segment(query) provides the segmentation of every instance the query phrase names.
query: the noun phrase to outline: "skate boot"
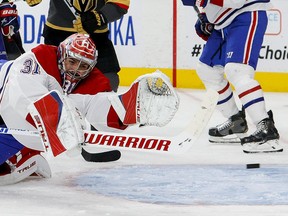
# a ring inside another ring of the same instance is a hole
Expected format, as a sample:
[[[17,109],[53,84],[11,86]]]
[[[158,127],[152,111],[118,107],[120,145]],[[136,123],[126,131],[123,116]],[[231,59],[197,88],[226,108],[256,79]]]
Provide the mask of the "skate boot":
[[[221,124],[209,129],[209,133],[210,137],[209,136],[209,141],[213,143],[240,143],[240,137],[243,137],[248,130],[247,122],[245,118],[245,111],[239,111],[238,113],[232,116],[225,122]]]
[[[247,137],[242,138],[241,140],[241,144],[243,147],[243,151],[246,153],[258,153],[281,152],[283,151],[283,147],[279,144],[279,135],[277,129],[275,128],[272,111],[270,110],[268,113],[269,117],[260,121],[257,125],[257,130],[251,135]]]

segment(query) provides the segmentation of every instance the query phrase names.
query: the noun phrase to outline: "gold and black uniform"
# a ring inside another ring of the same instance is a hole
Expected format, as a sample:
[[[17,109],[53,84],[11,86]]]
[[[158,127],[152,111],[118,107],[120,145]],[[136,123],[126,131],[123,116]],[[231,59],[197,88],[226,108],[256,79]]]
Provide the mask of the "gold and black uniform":
[[[73,28],[73,20],[75,20],[75,10],[71,5],[71,0],[50,0],[47,20],[43,31],[44,43],[57,46],[66,38],[72,34],[77,31]],[[109,32],[108,27],[109,26],[105,25],[100,28],[90,35],[95,43],[98,50],[98,61],[96,67],[102,71],[110,80],[112,88],[116,92],[119,84],[119,78],[117,73],[120,71],[120,68],[116,53],[113,44],[109,38]],[[107,24],[111,22],[115,21],[123,17],[128,11],[130,3],[130,0],[85,0],[87,1],[80,0],[83,4],[92,2],[95,6],[95,10],[100,12],[106,17]]]

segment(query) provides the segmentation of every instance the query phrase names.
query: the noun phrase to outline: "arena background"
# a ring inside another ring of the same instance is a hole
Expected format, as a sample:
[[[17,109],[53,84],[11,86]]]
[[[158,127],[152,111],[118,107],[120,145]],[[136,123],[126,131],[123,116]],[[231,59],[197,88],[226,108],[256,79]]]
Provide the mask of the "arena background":
[[[196,15],[192,7],[184,7],[180,0],[156,0],[135,1],[131,0],[131,3],[129,11],[124,18],[111,24],[110,26],[111,38],[115,46],[122,68],[120,74],[121,81],[120,85],[127,86],[139,75],[160,69],[170,77],[175,87],[180,88],[192,88],[203,89],[203,85],[199,79],[195,72],[195,66],[205,42],[197,36],[194,31],[194,24],[196,21]],[[288,72],[287,74],[288,53],[287,48],[288,28],[284,28],[287,18],[288,0],[273,0],[274,8],[268,12],[269,24],[261,52],[259,58],[259,62],[256,75],[256,79],[260,82],[265,91],[280,92],[288,92]],[[21,1],[16,2],[18,8],[24,48],[28,50],[40,43],[44,43],[41,35],[49,6],[49,1],[43,0],[42,3],[34,7],[28,7],[26,3]]]

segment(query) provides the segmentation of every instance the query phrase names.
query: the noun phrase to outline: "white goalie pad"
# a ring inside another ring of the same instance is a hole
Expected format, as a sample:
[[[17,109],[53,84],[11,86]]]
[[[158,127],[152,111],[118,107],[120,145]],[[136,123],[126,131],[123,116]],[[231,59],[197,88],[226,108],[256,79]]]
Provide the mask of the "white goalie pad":
[[[29,158],[22,164],[18,167],[15,167],[11,172],[4,175],[0,175],[0,186],[5,185],[14,184],[23,180],[34,174],[41,177],[46,178],[50,178],[52,174],[51,175],[51,170],[49,165],[45,158],[39,154],[33,156]]]
[[[142,125],[157,126],[159,127],[164,126],[171,121],[178,109],[180,101],[177,93],[170,82],[169,78],[165,74],[158,70],[156,72],[138,77],[131,85],[128,91],[121,95],[112,95],[108,97],[113,107],[123,123],[126,124],[133,124],[138,123]]]
[[[28,109],[41,136],[43,144],[45,145],[47,149],[51,148],[53,155],[56,156],[65,151],[73,149],[80,144],[84,142],[84,135],[83,131],[86,127],[85,120],[82,116],[80,112],[76,109],[68,98],[62,95],[56,91],[52,91],[30,105]]]

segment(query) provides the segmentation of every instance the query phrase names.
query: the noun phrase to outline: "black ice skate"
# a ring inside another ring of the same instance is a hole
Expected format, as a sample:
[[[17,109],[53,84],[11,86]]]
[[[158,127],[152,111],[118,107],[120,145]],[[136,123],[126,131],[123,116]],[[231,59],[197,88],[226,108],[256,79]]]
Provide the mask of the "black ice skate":
[[[246,136],[246,133],[248,130],[247,122],[245,118],[245,111],[239,111],[238,113],[232,116],[225,122],[215,127],[209,129],[209,134],[210,136],[209,141],[213,143],[240,143],[240,138]]]
[[[279,144],[279,135],[277,129],[275,128],[272,111],[270,110],[268,113],[269,117],[260,121],[257,125],[257,130],[251,135],[247,137],[242,138],[241,140],[241,144],[243,147],[243,151],[246,153],[258,153],[281,152],[283,151],[283,147]]]

